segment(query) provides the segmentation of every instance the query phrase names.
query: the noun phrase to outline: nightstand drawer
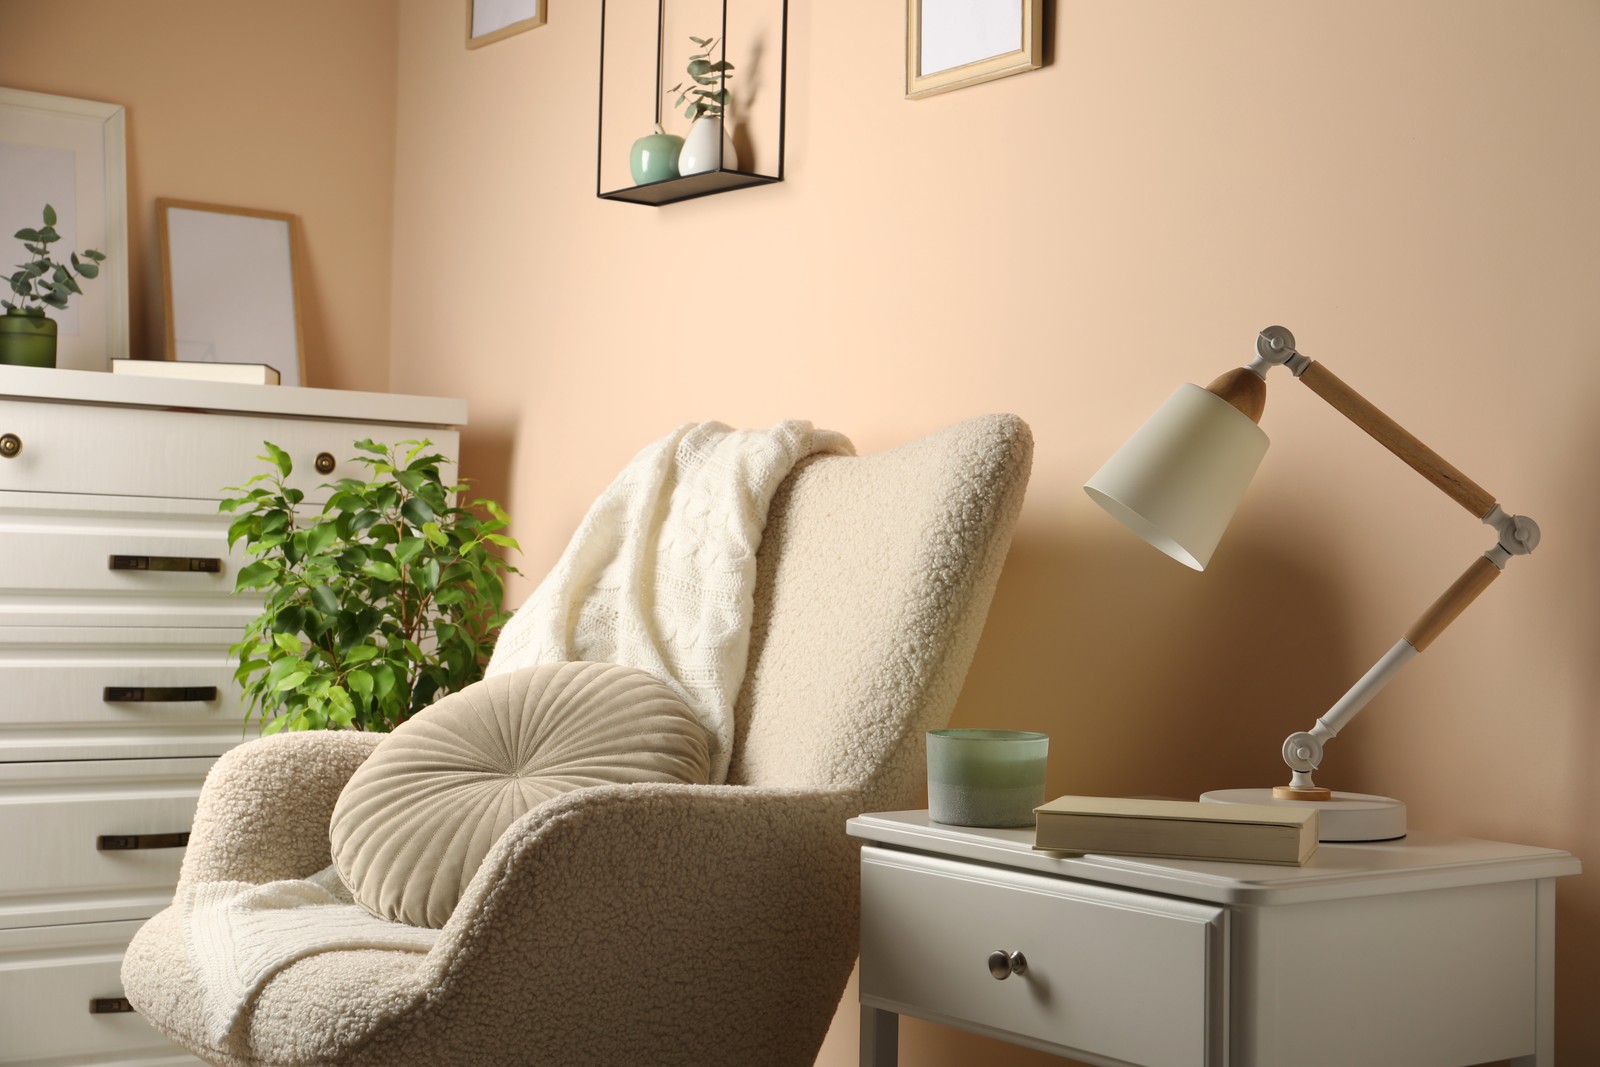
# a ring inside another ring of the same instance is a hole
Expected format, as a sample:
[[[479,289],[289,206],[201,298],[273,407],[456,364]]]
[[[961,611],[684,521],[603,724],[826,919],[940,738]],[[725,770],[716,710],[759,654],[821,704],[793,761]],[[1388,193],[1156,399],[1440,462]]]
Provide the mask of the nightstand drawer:
[[[219,628],[0,626],[0,763],[21,761],[216,755],[256,734],[254,728],[246,732],[242,693],[233,677],[236,664],[227,653],[239,631]]]
[[[152,914],[172,900],[201,786],[214,758],[184,758],[0,764],[0,855],[11,858],[0,866],[0,928],[144,917]]]
[[[1063,1054],[1078,1052],[1154,1067],[1211,1067],[1222,1062],[1226,979],[1226,914],[1219,907],[1023,872],[868,846],[862,850],[861,1000],[865,1004],[1014,1039]],[[996,950],[1023,953],[1027,971],[998,981],[989,971],[989,956]]]
[[[124,921],[0,931],[0,1066],[47,1063],[139,1065],[197,1064],[135,1013],[121,1010],[120,966],[127,944],[143,921]]]

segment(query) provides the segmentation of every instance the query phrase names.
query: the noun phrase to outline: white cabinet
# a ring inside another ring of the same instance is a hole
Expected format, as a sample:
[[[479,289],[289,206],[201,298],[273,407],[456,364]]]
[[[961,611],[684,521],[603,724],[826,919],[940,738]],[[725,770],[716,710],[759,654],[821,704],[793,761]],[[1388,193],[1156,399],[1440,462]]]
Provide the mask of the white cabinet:
[[[936,824],[922,811],[865,815],[849,821],[849,832],[861,840],[862,1067],[889,1067],[897,1062],[897,1018],[913,1015],[1107,1067],[1456,1067],[1508,1059],[1517,1067],[1549,1067],[1553,1062],[1554,880],[1580,871],[1578,861],[1563,851],[1413,832],[1399,842],[1322,845],[1306,866],[1292,867],[1036,852],[1032,830],[972,829]],[[1014,953],[1026,962],[1020,974],[1003,965]]]
[[[261,472],[264,439],[290,452],[296,485],[313,505],[327,496],[321,485],[350,472],[355,440],[430,439],[439,453],[456,459],[466,405],[461,401],[321,390],[137,379],[87,372],[0,367],[0,856],[0,1031],[0,1067],[30,1063],[115,1064],[193,1063],[125,1007],[118,977],[122,952],[139,924],[171,901],[201,783],[216,757],[248,736],[227,650],[258,611],[260,598],[232,592],[243,553],[226,545],[227,517],[216,510],[224,491]]]

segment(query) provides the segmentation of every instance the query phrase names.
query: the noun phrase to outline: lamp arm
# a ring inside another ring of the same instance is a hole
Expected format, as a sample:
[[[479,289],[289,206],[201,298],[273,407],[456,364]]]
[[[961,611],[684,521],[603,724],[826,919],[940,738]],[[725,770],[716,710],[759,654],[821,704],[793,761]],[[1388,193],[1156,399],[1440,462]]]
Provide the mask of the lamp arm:
[[[1324,743],[1335,736],[1415,656],[1426,649],[1499,575],[1511,556],[1531,553],[1539,542],[1539,526],[1526,516],[1507,515],[1490,494],[1326,368],[1296,351],[1292,333],[1275,325],[1260,332],[1257,342],[1257,359],[1248,369],[1264,378],[1267,366],[1284,365],[1317,395],[1496,532],[1496,544],[1469,565],[1462,575],[1421,615],[1403,637],[1317,721],[1311,731],[1292,734],[1283,742],[1283,758],[1292,771],[1291,785],[1273,790],[1280,799],[1327,800],[1330,791],[1314,785],[1310,774],[1321,764]]]

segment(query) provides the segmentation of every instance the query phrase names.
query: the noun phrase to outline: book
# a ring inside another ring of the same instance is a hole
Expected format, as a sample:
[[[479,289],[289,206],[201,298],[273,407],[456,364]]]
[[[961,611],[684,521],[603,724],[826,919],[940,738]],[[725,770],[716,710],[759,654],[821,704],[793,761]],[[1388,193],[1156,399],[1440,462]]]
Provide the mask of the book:
[[[274,385],[280,384],[281,376],[278,370],[266,364],[213,362],[170,360],[149,360],[114,358],[110,361],[112,373],[159,378]]]
[[[1040,850],[1293,865],[1304,864],[1317,848],[1321,816],[1316,808],[1124,798],[1064,796],[1036,808],[1035,848]]]

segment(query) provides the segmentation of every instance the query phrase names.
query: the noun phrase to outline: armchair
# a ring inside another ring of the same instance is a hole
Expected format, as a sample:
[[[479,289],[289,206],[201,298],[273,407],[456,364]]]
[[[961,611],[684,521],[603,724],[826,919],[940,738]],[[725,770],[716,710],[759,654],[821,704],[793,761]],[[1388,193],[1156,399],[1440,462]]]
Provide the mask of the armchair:
[[[153,917],[133,940],[123,970],[126,997],[162,1032],[206,1061],[230,1067],[326,1064],[375,1067],[517,1064],[810,1064],[824,1038],[857,953],[858,863],[843,822],[861,811],[912,805],[921,786],[924,731],[947,722],[974,652],[1022,500],[1033,448],[1028,427],[1013,415],[973,419],[901,447],[866,457],[816,456],[797,465],[772,502],[760,551],[748,667],[735,710],[735,746],[727,785],[602,786],[568,793],[529,812],[493,847],[431,952],[331,951],[301,959],[272,978],[226,1047],[209,1045],[175,908]],[[342,786],[381,738],[353,733],[310,733],[268,738],[241,746],[219,760],[202,794],[182,879],[259,881],[307,876],[330,863],[327,821]]]

